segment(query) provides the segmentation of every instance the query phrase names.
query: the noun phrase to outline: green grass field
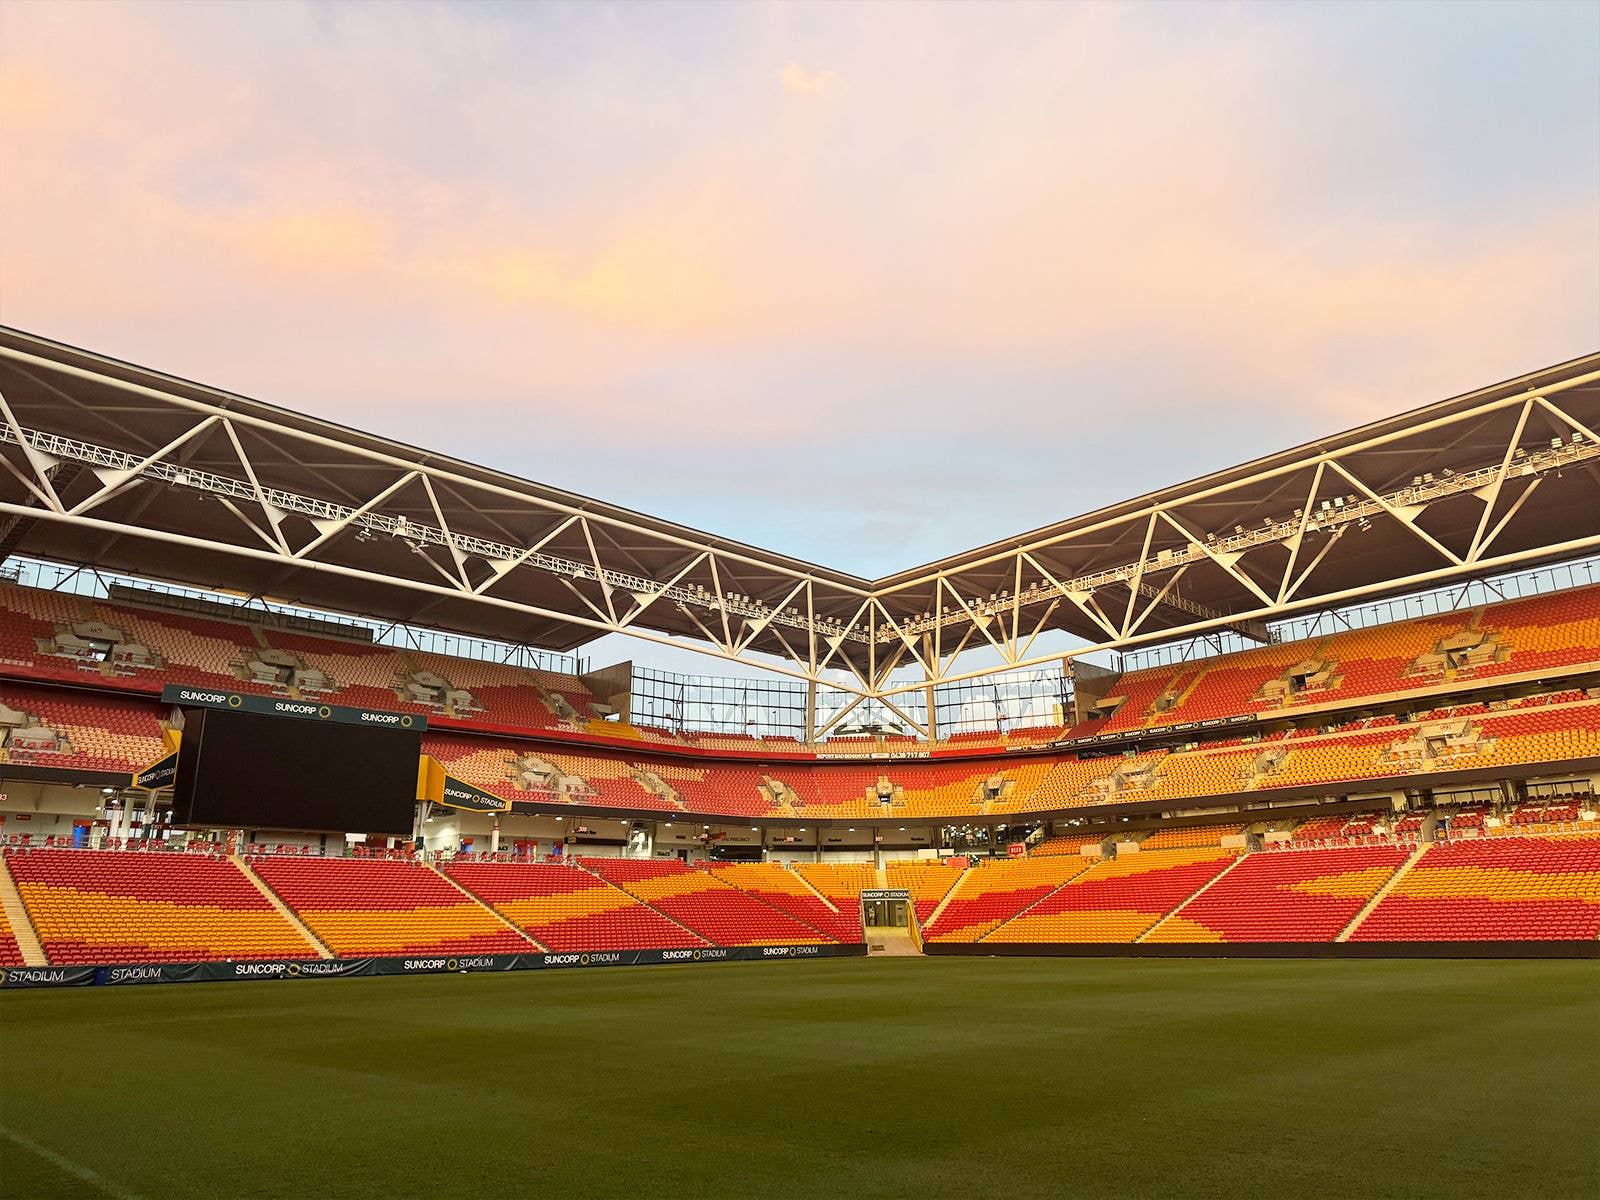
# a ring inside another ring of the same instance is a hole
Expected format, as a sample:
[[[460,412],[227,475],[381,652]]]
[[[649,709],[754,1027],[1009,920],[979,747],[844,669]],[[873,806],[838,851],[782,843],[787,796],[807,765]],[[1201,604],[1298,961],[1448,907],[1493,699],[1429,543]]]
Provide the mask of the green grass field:
[[[0,995],[0,1193],[7,1197],[802,1197],[1543,1197],[1600,1195],[1600,966],[1592,962],[1312,962],[894,959],[23,992]]]

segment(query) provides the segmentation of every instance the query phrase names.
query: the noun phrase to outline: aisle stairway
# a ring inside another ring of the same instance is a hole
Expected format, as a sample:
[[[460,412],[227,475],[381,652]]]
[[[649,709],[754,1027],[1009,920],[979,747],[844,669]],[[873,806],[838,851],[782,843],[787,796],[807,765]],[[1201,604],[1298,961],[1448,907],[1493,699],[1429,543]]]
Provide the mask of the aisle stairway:
[[[0,856],[0,910],[4,915],[10,935],[17,945],[24,966],[47,966],[48,961],[28,913],[3,858]]]
[[[320,958],[331,959],[336,956],[311,930],[300,918],[251,868],[243,857],[235,855],[228,858],[278,912],[293,926]]]

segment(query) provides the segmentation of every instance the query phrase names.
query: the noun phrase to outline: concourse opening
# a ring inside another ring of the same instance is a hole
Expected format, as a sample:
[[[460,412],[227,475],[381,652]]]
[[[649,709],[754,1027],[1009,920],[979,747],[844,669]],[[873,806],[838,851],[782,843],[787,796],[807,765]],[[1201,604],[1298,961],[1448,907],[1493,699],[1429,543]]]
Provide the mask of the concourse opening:
[[[905,929],[908,925],[909,899],[862,899],[862,915],[863,927],[868,930],[879,929]]]
[[[909,889],[866,889],[861,894],[861,915],[864,935],[869,955],[913,955],[922,953]]]

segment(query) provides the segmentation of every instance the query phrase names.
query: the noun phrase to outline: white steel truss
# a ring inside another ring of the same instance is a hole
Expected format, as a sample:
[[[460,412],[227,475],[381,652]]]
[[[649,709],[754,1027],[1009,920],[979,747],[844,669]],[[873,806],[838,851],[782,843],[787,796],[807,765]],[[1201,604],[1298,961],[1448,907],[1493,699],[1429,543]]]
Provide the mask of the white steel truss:
[[[176,431],[155,449],[130,450],[43,426],[39,407],[29,422],[0,394],[0,487],[8,477],[23,489],[0,501],[0,516],[155,543],[401,589],[428,603],[462,602],[693,650],[874,700],[923,733],[893,698],[944,683],[1228,628],[1264,638],[1265,622],[1292,612],[1461,579],[1600,548],[1600,422],[1565,401],[1581,388],[1590,408],[1600,370],[1578,370],[1524,392],[1491,396],[1446,413],[1284,456],[1263,469],[1175,490],[1158,500],[978,556],[861,584],[755,551],[458,472],[448,461],[402,456],[358,438],[345,438],[0,344],[0,358],[71,404],[74,380],[157,404]],[[1581,477],[1588,504],[1563,536],[1502,551],[1501,538],[1547,480],[1570,471]],[[1343,587],[1315,584],[1319,569],[1379,522],[1411,546],[1406,571],[1382,571]],[[134,494],[204,496],[233,516],[235,537],[208,537],[139,522],[143,507],[125,508]],[[1400,481],[1375,476],[1370,464],[1424,435],[1441,441],[1492,417],[1512,428]],[[276,483],[263,444],[292,448],[313,475],[317,456],[336,455],[364,471],[343,497]],[[490,502],[535,512],[554,523],[533,538],[489,537],[452,527],[491,508]],[[419,560],[414,571],[354,565],[334,553],[346,536],[403,545]],[[1205,505],[1266,488],[1272,499],[1253,499],[1252,525],[1218,533],[1205,527]],[[1088,646],[1036,655],[1035,640],[1070,619],[1094,635]],[[1480,505],[1457,543],[1428,527],[1434,510],[1467,503]],[[507,597],[506,580],[533,576],[559,586],[568,603]],[[62,495],[52,483],[65,463],[88,469],[95,486]],[[231,448],[230,467],[194,465],[194,448],[223,440]],[[662,561],[645,567],[627,539],[647,539]],[[1000,658],[999,665],[966,670],[967,655],[980,648]],[[1070,570],[1081,546],[1092,548],[1093,569]],[[290,536],[290,517],[309,524],[309,537]],[[1200,599],[1184,588],[1202,576],[1210,580]],[[1005,581],[981,595],[974,578]]]

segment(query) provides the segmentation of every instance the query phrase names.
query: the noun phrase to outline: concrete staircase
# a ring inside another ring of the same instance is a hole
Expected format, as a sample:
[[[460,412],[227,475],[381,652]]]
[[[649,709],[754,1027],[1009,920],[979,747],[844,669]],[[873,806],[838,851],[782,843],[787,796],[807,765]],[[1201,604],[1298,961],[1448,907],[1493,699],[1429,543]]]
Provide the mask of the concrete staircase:
[[[300,918],[249,866],[241,856],[233,855],[228,859],[257,889],[269,902],[296,930],[321,959],[334,959],[336,955]]]
[[[1416,849],[1362,908],[1334,940],[1338,942],[1346,942],[1364,920],[1419,861],[1432,843],[1420,843]]]
[[[869,957],[888,956],[917,956],[921,954],[910,928],[887,928],[875,927],[867,932],[867,948]]]
[[[1239,866],[1249,855],[1240,853],[1227,868],[1214,877],[1170,912],[1135,938],[1134,943],[1143,942],[1170,920],[1180,915],[1185,908],[1218,883]]]
[[[934,926],[944,910],[956,897],[971,873],[970,868],[961,872],[956,882],[945,895],[924,924],[924,928]]]
[[[441,871],[434,864],[425,864],[427,868],[473,903],[482,907],[504,926],[543,952],[548,952],[548,948],[540,943],[524,930],[508,919],[491,904],[479,897],[447,874]]]
[[[627,896],[630,901],[640,904],[660,917],[709,945],[715,945],[708,938],[675,919],[669,914],[651,905],[592,869],[574,861],[570,864],[588,873],[600,883]]]
[[[41,967],[49,964],[34,926],[7,867],[4,858],[0,856],[0,911],[3,911],[17,943],[25,965],[32,967]]]

